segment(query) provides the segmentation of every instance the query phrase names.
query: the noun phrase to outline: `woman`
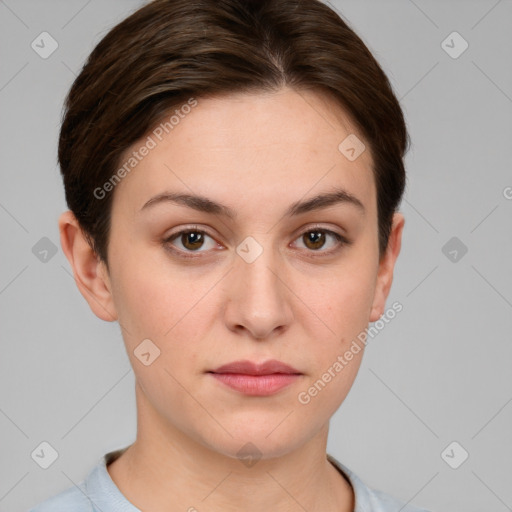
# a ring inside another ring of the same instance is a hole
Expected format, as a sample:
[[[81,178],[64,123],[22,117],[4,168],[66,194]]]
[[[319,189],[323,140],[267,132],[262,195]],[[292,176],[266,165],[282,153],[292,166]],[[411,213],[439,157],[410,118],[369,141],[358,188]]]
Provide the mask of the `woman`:
[[[376,511],[419,511],[384,493],[371,490],[348,468],[326,452],[329,421],[346,397],[360,367],[367,325],[384,316],[405,219],[397,210],[406,184],[403,158],[409,142],[403,114],[387,78],[360,38],[327,6],[315,0],[279,0],[252,2],[236,0],[157,0],[146,5],[111,30],[96,47],[69,92],[59,143],[59,158],[69,209],[59,219],[62,247],[72,267],[77,285],[93,312],[102,320],[119,322],[136,379],[137,437],[133,445],[105,455],[82,483],[36,506],[33,511],[144,511],[273,510]]]

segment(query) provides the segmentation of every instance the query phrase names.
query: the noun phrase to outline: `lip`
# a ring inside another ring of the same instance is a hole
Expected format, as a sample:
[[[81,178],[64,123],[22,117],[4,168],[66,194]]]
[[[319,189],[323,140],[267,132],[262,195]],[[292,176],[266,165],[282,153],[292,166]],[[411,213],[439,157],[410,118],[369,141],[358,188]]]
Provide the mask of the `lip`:
[[[243,394],[254,396],[268,396],[274,394],[296,381],[302,374],[294,368],[282,362],[275,360],[269,360],[259,364],[246,360],[241,361],[237,361],[223,365],[212,371],[208,372],[217,380],[229,387]]]
[[[247,360],[242,360],[236,361],[223,365],[212,371],[213,373],[220,374],[232,373],[250,375],[256,376],[260,375],[283,374],[301,374],[298,370],[280,361],[273,359],[261,363],[257,363]]]

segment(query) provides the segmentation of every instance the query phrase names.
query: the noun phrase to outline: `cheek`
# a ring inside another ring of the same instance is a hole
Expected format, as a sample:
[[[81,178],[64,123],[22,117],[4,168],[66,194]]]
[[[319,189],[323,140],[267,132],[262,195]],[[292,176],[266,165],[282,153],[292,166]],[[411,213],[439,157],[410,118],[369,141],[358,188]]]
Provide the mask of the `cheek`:
[[[338,343],[341,338],[345,338],[356,334],[368,324],[373,298],[375,286],[375,273],[371,266],[362,264],[352,265],[348,264],[321,277],[311,278],[303,282],[299,295],[304,301],[320,322],[329,339],[335,339]]]
[[[320,278],[318,274],[314,280],[308,279],[309,284],[316,282],[315,286],[303,286],[300,297],[307,297],[306,303],[315,315],[307,315],[311,320],[303,323],[310,339],[321,343],[321,350],[312,345],[310,350],[311,374],[307,383],[301,390],[303,394],[298,397],[298,404],[312,413],[322,415],[334,413],[346,397],[356,377],[363,357],[364,345],[357,338],[368,326],[375,285],[376,271],[371,260],[363,255],[354,253],[353,257],[347,259],[333,272]]]
[[[153,271],[146,272],[141,265],[131,269],[127,268],[120,274],[120,284],[116,291],[116,307],[118,307],[119,320],[131,332],[144,337],[159,336],[171,328],[175,309],[175,303],[179,302],[177,290],[171,291],[164,280],[158,278]]]
[[[357,274],[350,274],[344,278],[332,279],[318,292],[310,297],[312,310],[316,315],[309,327],[305,325],[311,343],[309,351],[310,375],[300,390],[297,399],[297,406],[320,422],[333,415],[347,396],[355,380],[361,364],[365,346],[358,340],[358,336],[365,330],[368,325],[373,295],[373,284],[369,272],[363,279]],[[319,335],[319,327],[326,335]]]
[[[146,255],[145,257],[125,259],[117,270],[115,282],[114,298],[120,322],[129,332],[131,343],[136,343],[145,338],[153,339],[161,347],[168,346],[186,334],[186,339],[194,338],[196,332],[200,332],[202,324],[206,324],[208,318],[204,310],[208,302],[205,298],[218,277],[212,276],[205,278],[191,276],[189,270],[173,267],[160,259],[152,260]]]

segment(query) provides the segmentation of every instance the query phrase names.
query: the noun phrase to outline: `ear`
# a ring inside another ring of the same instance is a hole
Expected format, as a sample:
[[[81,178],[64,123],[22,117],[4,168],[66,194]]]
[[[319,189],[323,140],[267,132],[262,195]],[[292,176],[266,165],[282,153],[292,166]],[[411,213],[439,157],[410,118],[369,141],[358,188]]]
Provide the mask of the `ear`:
[[[385,309],[385,305],[392,283],[394,266],[400,251],[402,234],[405,220],[401,213],[394,213],[392,226],[386,250],[380,259],[376,285],[370,317],[370,322],[376,322],[383,314]]]
[[[75,281],[81,293],[85,298],[94,314],[101,319],[107,321],[117,321],[117,314],[112,297],[110,281],[106,267],[91,247],[84,234],[74,214],[70,211],[65,211],[59,218],[59,226],[61,246],[72,268]]]

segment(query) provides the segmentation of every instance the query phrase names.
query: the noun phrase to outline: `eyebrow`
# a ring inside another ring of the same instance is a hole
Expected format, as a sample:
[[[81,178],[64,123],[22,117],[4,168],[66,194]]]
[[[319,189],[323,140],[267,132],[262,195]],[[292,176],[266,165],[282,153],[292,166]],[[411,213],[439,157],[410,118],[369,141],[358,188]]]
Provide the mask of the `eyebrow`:
[[[141,211],[158,204],[167,203],[172,203],[188,207],[206,213],[223,216],[232,219],[236,219],[236,212],[227,206],[214,201],[204,196],[185,193],[164,192],[153,197],[146,202],[141,209]],[[355,206],[364,216],[365,208],[363,204],[356,196],[341,188],[335,188],[333,191],[320,194],[311,198],[293,203],[287,210],[284,216],[290,217],[318,210],[339,204],[347,204]]]

